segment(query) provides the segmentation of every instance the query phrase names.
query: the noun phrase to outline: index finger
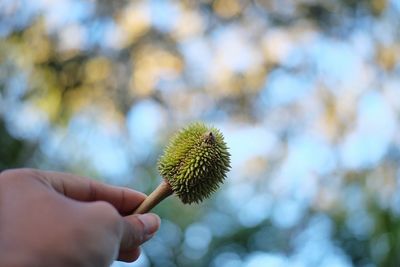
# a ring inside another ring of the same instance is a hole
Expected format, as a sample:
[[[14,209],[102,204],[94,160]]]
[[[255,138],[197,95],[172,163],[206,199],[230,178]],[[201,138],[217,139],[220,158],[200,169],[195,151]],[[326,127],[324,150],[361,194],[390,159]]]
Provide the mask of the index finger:
[[[37,171],[41,177],[48,181],[52,188],[53,188],[58,192],[70,198],[80,201],[98,201],[100,200],[105,201],[113,205],[118,210],[120,214],[125,215],[131,214],[147,196],[142,193],[129,188],[113,186],[102,183],[89,178],[66,173],[46,171]]]

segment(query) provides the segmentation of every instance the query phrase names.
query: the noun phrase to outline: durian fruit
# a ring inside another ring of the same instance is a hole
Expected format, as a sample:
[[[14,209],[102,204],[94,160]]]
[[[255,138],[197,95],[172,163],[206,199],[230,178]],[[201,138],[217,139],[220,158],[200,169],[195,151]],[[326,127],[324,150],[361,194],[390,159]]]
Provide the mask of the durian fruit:
[[[226,173],[230,168],[230,155],[222,134],[219,130],[213,127],[208,127],[202,123],[193,123],[188,126],[176,134],[171,140],[164,153],[160,158],[158,164],[158,169],[164,181],[148,196],[134,213],[143,213],[147,212],[165,198],[174,193],[186,204],[198,203],[207,198],[214,192],[215,192],[226,177]]]

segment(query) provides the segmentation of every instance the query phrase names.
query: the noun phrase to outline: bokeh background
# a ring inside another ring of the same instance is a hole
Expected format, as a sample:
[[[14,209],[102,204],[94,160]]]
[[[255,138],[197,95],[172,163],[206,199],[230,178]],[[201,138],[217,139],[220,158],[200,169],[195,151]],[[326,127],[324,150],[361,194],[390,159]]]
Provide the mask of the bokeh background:
[[[357,266],[400,266],[400,140],[399,125],[400,103],[400,0],[296,0],[134,1],[74,0],[0,0],[0,169],[24,166],[70,172],[149,193],[161,181],[156,168],[157,160],[171,135],[189,122],[202,121],[220,128],[224,134],[232,155],[232,167],[226,182],[212,198],[199,205],[186,206],[173,196],[154,209],[162,218],[162,227],[157,236],[146,244],[139,260],[132,264],[114,263],[112,267],[129,266],[251,267],[306,266],[340,267]]]

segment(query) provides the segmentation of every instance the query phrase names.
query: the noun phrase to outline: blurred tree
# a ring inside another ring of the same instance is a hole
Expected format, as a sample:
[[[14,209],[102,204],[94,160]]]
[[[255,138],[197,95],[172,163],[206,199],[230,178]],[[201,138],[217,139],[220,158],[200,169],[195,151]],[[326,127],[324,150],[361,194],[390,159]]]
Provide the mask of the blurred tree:
[[[149,192],[159,182],[156,167],[157,158],[168,137],[180,126],[192,120],[204,120],[222,126],[228,135],[234,156],[231,177],[220,193],[196,208],[184,206],[173,199],[164,203],[155,209],[165,220],[160,233],[145,249],[146,256],[137,264],[147,266],[276,266],[400,266],[399,201],[399,84],[399,1],[372,0],[294,1],[251,1],[229,0],[201,1],[94,1],[70,0],[49,2],[0,1],[0,169],[27,166],[70,171]]]

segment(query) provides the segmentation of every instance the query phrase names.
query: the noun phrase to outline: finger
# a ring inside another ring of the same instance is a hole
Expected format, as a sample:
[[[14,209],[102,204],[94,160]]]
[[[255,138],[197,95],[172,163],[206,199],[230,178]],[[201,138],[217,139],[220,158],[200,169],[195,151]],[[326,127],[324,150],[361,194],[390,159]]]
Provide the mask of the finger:
[[[135,261],[139,258],[141,251],[140,247],[138,247],[131,251],[120,252],[118,256],[117,260],[127,262],[131,262]]]
[[[87,178],[66,173],[43,171],[37,171],[41,176],[48,181],[51,186],[58,192],[70,198],[81,201],[99,201],[97,200],[105,201],[111,204],[123,215],[131,214],[145,198],[147,196],[140,192],[128,188],[112,186]]]
[[[135,215],[124,217],[124,221],[123,232],[121,240],[120,248],[120,252],[128,252],[134,250],[153,236],[160,226],[160,218],[156,214],[148,213],[147,214]]]

